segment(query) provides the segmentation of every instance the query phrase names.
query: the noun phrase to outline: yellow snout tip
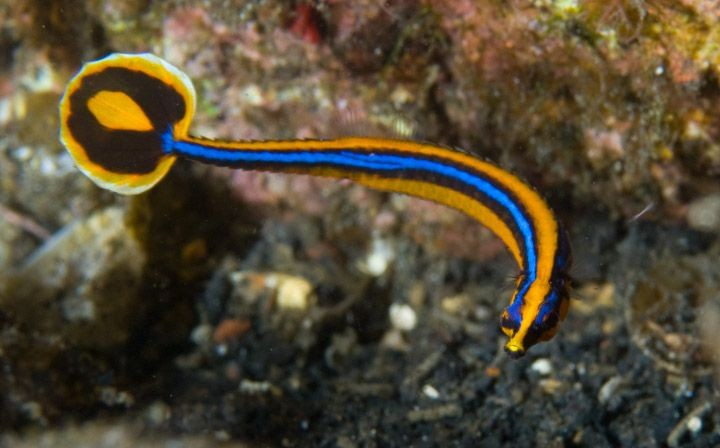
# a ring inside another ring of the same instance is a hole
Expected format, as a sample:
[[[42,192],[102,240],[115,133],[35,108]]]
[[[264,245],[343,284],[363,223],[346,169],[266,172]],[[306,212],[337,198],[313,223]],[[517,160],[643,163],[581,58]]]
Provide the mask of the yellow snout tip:
[[[512,358],[516,359],[521,357],[525,354],[525,350],[523,346],[513,341],[509,341],[505,346],[505,350],[508,355]]]

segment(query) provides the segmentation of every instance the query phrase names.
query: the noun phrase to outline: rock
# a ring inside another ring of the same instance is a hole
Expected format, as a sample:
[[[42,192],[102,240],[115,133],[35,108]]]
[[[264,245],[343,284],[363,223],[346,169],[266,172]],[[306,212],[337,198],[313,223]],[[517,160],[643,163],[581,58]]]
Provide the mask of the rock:
[[[70,344],[77,347],[107,350],[126,342],[138,305],[139,296],[138,291],[146,258],[143,250],[125,221],[123,208],[111,207],[97,213],[82,221],[69,225],[37,250],[24,265],[7,279],[7,292],[0,305],[14,323],[23,326],[40,335],[47,342],[54,341],[57,345]]]

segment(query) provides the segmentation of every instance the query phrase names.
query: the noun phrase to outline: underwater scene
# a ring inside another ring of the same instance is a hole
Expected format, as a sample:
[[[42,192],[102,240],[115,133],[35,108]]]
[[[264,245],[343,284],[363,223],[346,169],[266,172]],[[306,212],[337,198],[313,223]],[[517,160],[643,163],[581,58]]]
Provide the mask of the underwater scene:
[[[720,3],[713,0],[106,0],[0,0],[0,447],[204,448],[209,447],[720,447]]]

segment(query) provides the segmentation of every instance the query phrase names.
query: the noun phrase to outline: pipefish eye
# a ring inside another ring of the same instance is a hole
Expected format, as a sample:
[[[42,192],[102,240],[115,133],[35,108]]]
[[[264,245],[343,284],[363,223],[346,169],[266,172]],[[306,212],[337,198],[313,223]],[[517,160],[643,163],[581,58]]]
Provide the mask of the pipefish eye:
[[[508,310],[506,308],[501,316],[500,327],[504,334],[510,337],[519,329],[520,323],[518,320],[512,318]]]
[[[81,170],[98,185],[123,194],[136,194],[148,189],[164,177],[176,158],[168,153],[174,138],[185,136],[195,108],[195,94],[192,84],[185,74],[158,57],[148,54],[114,54],[103,59],[85,64],[69,83],[60,104],[60,138]]]

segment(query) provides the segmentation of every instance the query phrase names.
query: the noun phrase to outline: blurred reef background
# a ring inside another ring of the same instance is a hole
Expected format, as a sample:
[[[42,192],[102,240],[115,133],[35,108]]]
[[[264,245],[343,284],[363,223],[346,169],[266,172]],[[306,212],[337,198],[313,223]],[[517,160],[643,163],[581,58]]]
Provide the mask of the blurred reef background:
[[[709,0],[330,0],[306,1],[0,0],[0,421],[2,446],[204,447],[309,446],[341,448],[387,446],[707,447],[720,445],[720,267],[720,3]],[[185,71],[193,81],[199,98],[193,134],[226,139],[320,138],[347,135],[386,136],[430,141],[459,148],[488,159],[528,180],[547,198],[572,235],[576,299],[559,334],[516,362],[503,355],[498,323],[500,311],[508,301],[516,269],[499,241],[469,218],[434,204],[325,179],[227,170],[180,162],[152,192],[128,199],[98,189],[78,171],[59,142],[57,105],[67,80],[85,63],[114,51],[155,53]]]

